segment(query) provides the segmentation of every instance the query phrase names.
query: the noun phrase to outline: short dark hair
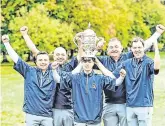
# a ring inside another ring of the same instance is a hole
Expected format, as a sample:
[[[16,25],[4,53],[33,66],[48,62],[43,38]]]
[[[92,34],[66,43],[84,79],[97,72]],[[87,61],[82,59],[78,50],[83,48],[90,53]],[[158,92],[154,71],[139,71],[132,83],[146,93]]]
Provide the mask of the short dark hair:
[[[39,55],[47,55],[49,57],[48,53],[45,51],[41,51],[39,52],[38,52],[36,56],[33,58],[34,62],[35,64],[36,62],[36,60]]]
[[[144,40],[142,38],[138,37],[134,37],[131,42],[132,42],[131,45],[132,47],[133,43],[140,42],[141,42],[144,48]]]
[[[109,42],[109,43],[112,42],[117,41],[121,43],[121,42],[118,38],[114,37],[110,39]]]
[[[110,42],[114,42],[117,41],[121,43],[119,44],[122,44],[120,40],[118,38],[114,37],[115,38],[111,38],[108,43],[108,48],[110,43]]]
[[[81,60],[83,61],[91,59],[94,63],[95,62],[95,58],[93,57],[82,57]]]

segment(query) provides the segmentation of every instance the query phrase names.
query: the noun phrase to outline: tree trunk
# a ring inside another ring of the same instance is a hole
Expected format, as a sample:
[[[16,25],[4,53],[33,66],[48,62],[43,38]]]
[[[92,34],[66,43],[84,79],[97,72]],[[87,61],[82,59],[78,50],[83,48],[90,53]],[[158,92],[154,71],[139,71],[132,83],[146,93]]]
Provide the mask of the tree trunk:
[[[28,56],[26,61],[29,62],[29,61],[33,61],[33,57],[31,52],[29,52],[28,54],[27,52]]]
[[[70,58],[73,57],[74,53],[74,50],[71,49],[70,51],[71,53],[70,54]]]
[[[9,61],[7,59],[7,53],[4,51],[2,51],[3,59],[1,63],[8,63]]]

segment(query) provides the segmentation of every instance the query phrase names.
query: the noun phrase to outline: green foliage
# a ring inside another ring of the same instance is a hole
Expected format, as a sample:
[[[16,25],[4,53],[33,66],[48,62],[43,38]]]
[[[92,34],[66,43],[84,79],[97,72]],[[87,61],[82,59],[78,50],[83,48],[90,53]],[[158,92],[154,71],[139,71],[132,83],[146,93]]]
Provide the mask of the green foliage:
[[[101,1],[103,0],[34,0],[36,1],[30,0],[26,1],[18,0],[13,1],[3,0],[1,5],[2,9],[2,34],[6,33],[10,35],[11,42],[19,54],[26,53],[29,51],[26,46],[24,41],[21,36],[19,32],[19,28],[24,25],[27,25],[29,28],[29,34],[34,42],[40,50],[45,50],[51,53],[55,47],[63,45],[67,50],[77,48],[72,41],[73,36],[78,32],[80,32],[87,28],[89,22],[91,23],[92,29],[96,32],[98,36],[104,37],[106,41],[113,37],[118,37],[122,42],[124,47],[127,47],[131,39],[135,36],[139,36],[145,39],[151,36],[152,33],[155,32],[155,26],[160,23],[165,25],[165,19],[164,14],[165,10],[165,6],[160,3],[160,1],[146,0],[139,1],[133,0],[110,0],[112,1],[107,0]],[[159,40],[161,44],[160,45],[162,48],[165,44],[165,34],[163,34]]]
[[[26,45],[19,32],[20,27],[25,25],[28,26],[29,30],[29,34],[31,37],[31,38],[39,50],[45,50],[49,52],[51,52],[53,51],[55,47],[62,46],[63,46],[68,49],[69,47],[69,49],[73,48],[72,40],[73,36],[72,32],[73,28],[72,29],[72,24],[68,25],[67,23],[60,23],[60,20],[56,20],[48,16],[47,10],[44,6],[39,4],[34,8],[29,11],[29,13],[26,13],[26,8],[22,7],[19,13],[24,16],[21,16],[16,18],[10,22],[9,27],[10,31],[12,31],[12,33],[10,37],[14,48],[16,49],[19,54],[23,53],[23,51],[27,53],[28,49],[26,46]]]

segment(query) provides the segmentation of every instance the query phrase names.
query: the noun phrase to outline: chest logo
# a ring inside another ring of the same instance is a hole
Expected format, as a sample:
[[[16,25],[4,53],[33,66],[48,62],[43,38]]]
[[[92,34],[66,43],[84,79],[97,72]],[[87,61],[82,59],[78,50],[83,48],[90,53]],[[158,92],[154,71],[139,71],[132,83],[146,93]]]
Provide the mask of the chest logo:
[[[96,89],[96,84],[94,84],[96,83],[92,84],[92,88],[95,89]]]

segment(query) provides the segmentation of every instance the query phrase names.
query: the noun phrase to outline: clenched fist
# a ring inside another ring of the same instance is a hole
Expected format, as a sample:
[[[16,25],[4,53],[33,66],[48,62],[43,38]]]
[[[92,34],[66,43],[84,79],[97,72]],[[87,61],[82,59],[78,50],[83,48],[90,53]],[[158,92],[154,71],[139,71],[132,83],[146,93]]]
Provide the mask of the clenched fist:
[[[55,61],[51,64],[52,69],[56,69],[59,65],[59,63]]]
[[[2,38],[2,42],[4,43],[9,42],[9,36],[7,35],[3,35]]]
[[[20,28],[20,31],[22,35],[26,35],[28,31],[28,27],[26,26],[24,26]]]
[[[156,26],[156,31],[160,33],[161,35],[165,30],[165,26],[164,26],[160,24]]]
[[[97,44],[97,49],[99,50],[103,48],[105,42],[104,38],[100,37],[98,38],[99,40]]]
[[[126,71],[123,69],[121,69],[120,72],[120,76],[125,77],[126,75]]]

